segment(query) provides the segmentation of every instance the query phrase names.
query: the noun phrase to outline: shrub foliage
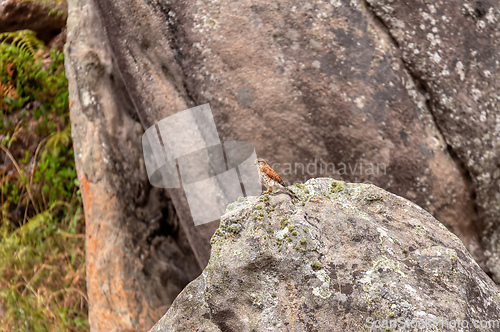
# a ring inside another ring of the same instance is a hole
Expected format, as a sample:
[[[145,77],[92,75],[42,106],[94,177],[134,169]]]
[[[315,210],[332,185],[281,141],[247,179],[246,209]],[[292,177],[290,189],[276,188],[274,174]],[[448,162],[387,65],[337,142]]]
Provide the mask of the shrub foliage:
[[[0,34],[0,185],[1,189],[0,260],[0,329],[8,331],[75,331],[88,329],[86,290],[85,286],[84,223],[80,193],[75,168],[74,155],[70,132],[67,83],[64,71],[64,54],[56,50],[48,50],[32,31],[24,30]]]

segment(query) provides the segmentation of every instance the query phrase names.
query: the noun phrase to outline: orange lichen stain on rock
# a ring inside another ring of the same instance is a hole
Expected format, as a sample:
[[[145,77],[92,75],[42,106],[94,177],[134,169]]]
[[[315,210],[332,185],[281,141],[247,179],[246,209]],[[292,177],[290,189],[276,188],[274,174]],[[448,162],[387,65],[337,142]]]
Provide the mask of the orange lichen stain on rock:
[[[142,296],[134,279],[130,279],[130,272],[125,264],[131,259],[124,251],[125,233],[119,231],[121,220],[120,203],[116,195],[111,195],[104,188],[97,184],[92,184],[92,198],[88,192],[90,188],[84,189],[82,183],[82,192],[86,190],[88,194],[87,203],[91,204],[92,208],[87,225],[87,238],[86,245],[88,293],[92,304],[88,311],[91,318],[91,329],[122,331],[141,330],[149,329],[163,313],[152,315],[150,311],[138,307],[136,299]]]
[[[92,198],[90,192],[90,184],[83,172],[78,171],[77,173],[78,175],[78,179],[82,196],[84,208],[85,215],[86,219],[91,213],[92,209]]]
[[[303,326],[302,322],[297,321],[295,317],[298,317],[300,312],[300,308],[303,304],[302,299],[301,301],[298,294],[298,290],[293,280],[291,283],[285,286],[284,294],[287,301],[283,301],[288,304],[282,309],[285,313],[288,322],[292,325],[297,322]]]

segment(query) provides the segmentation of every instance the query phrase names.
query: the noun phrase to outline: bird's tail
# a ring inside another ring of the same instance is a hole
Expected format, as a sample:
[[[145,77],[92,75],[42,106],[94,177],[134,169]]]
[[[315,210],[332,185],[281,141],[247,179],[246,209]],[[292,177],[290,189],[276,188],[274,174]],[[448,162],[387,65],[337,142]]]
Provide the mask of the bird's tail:
[[[293,191],[286,187],[284,187],[286,192],[293,198],[297,199],[298,201],[299,199],[295,193]]]

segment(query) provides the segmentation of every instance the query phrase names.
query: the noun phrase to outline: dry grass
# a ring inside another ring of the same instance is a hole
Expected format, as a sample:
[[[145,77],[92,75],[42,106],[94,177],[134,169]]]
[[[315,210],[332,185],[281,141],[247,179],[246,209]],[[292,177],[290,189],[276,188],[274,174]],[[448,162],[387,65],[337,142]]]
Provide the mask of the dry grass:
[[[80,193],[77,182],[69,124],[67,83],[64,76],[63,57],[59,52],[52,52],[50,65],[42,66],[41,60],[13,45],[0,44],[0,53],[0,157],[0,261],[0,331],[88,331],[85,273],[84,230],[85,226]]]

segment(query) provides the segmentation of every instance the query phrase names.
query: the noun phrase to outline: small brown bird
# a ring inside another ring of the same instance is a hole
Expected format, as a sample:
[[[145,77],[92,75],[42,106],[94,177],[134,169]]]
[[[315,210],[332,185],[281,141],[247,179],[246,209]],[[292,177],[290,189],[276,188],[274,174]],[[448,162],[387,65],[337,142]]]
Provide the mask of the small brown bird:
[[[254,162],[257,166],[261,183],[265,186],[267,190],[263,193],[268,193],[277,189],[282,189],[293,197],[298,199],[294,192],[287,188],[285,184],[278,174],[272,169],[264,159],[259,158]]]

